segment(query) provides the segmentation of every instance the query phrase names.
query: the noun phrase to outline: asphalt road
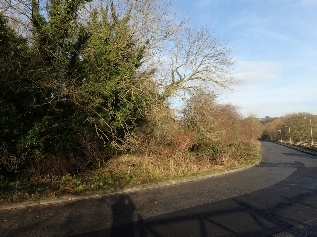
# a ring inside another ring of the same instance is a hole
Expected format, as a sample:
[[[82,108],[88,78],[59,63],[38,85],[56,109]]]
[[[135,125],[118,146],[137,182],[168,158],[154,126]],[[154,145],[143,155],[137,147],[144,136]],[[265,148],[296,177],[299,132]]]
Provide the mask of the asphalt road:
[[[85,199],[54,204],[35,205],[11,209],[0,210],[0,236],[46,236],[72,236],[76,237],[97,236],[114,236],[149,237],[178,236],[182,237],[191,236],[272,236],[276,237],[293,236],[317,236],[317,156],[303,153],[274,143],[262,142],[262,162],[258,165],[245,170],[193,181],[177,184],[164,185],[138,190],[131,190],[111,195],[97,196]]]

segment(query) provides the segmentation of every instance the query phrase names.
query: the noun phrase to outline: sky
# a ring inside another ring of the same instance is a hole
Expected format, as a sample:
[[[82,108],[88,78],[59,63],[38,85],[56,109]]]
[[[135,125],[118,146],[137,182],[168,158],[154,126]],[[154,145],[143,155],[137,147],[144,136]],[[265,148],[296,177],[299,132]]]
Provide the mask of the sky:
[[[234,76],[242,82],[232,87],[232,92],[221,92],[219,99],[220,103],[229,103],[239,107],[242,115],[247,116],[254,115],[258,117],[279,117],[291,113],[305,112],[317,114],[317,89],[317,0],[175,0],[174,5],[180,15],[190,16],[196,26],[210,26],[213,30],[216,37],[230,42],[230,47],[234,48],[233,58],[236,63],[233,72]]]

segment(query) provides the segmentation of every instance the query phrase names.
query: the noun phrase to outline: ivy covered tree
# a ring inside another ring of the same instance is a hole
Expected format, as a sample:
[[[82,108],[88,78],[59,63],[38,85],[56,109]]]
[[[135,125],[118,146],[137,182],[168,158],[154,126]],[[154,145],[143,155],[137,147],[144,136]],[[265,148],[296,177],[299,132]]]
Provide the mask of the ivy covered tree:
[[[5,76],[1,83],[3,89],[1,93],[1,121],[3,125],[2,152],[9,155],[3,157],[15,157],[13,163],[18,161],[30,170],[40,173],[41,167],[58,163],[65,168],[59,174],[76,171],[98,166],[116,152],[122,148],[126,137],[138,126],[143,123],[145,111],[150,102],[156,95],[154,84],[150,77],[152,73],[138,70],[142,63],[145,47],[136,43],[130,31],[129,23],[132,13],[128,11],[123,17],[119,17],[113,4],[109,3],[103,11],[95,10],[91,12],[90,21],[84,22],[78,19],[78,13],[88,1],[84,0],[75,1],[55,0],[47,2],[46,11],[41,10],[39,1],[33,0],[31,6],[32,11],[31,22],[32,39],[29,44],[23,37],[18,36],[5,25],[4,18],[1,18],[1,48],[6,49],[1,51],[2,69]],[[17,130],[16,134],[17,138],[13,138],[12,131]],[[15,171],[19,170],[21,166],[15,166]]]
[[[0,71],[1,75],[0,80],[0,161],[0,172],[16,172],[25,163],[25,158],[21,151],[19,144],[24,134],[32,124],[33,116],[30,110],[29,105],[33,103],[33,95],[37,94],[34,88],[34,84],[28,76],[30,60],[28,46],[27,48],[26,40],[14,33],[7,25],[5,17],[0,14]]]
[[[175,120],[167,102],[179,92],[201,85],[211,88],[218,85],[225,88],[233,81],[230,71],[233,62],[230,56],[231,50],[211,35],[208,29],[195,30],[184,26],[166,9],[170,1],[152,0],[107,0],[103,1],[89,0],[13,0],[0,3],[0,50],[1,76],[0,113],[0,172],[19,173],[28,177],[63,175],[67,173],[78,173],[84,170],[99,167],[114,155],[133,150],[128,140],[142,136],[142,131],[147,131],[143,137],[152,141],[159,141],[163,136],[155,134],[159,124],[163,124],[167,133],[169,127],[165,123],[178,124],[175,128],[182,127],[181,122]],[[215,98],[206,92],[202,91],[189,100],[190,108],[186,115],[191,128],[196,129],[201,143],[219,141],[230,132],[224,130],[219,118],[224,108],[215,105]],[[153,111],[160,112],[164,111],[165,115],[154,118]],[[161,64],[157,61],[158,57],[171,59]],[[24,25],[14,32],[14,24]],[[201,104],[205,105],[206,110],[201,111]],[[187,132],[183,132],[184,138],[188,136]]]
[[[149,90],[146,86],[151,83],[150,76],[152,72],[139,72],[138,69],[141,65],[145,47],[137,45],[133,38],[129,28],[129,21],[131,16],[129,11],[121,19],[117,14],[113,4],[112,3],[109,7],[102,11],[101,17],[96,11],[92,13],[91,21],[89,25],[88,30],[91,36],[82,55],[86,78],[83,83],[82,88],[78,96],[78,100],[80,104],[86,110],[88,120],[95,128],[100,138],[105,142],[112,146],[118,146],[124,139],[134,128],[142,123],[146,107],[155,94],[154,90]]]

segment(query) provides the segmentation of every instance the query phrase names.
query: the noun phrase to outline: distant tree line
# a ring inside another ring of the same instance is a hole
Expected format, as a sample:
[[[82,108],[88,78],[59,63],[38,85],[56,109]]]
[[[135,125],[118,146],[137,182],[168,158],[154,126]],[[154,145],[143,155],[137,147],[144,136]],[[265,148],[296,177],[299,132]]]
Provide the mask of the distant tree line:
[[[301,112],[303,113],[294,113],[283,116],[284,117],[275,118],[265,124],[265,128],[262,135],[262,138],[269,140],[275,141],[279,141],[295,143],[306,143],[310,146],[312,141],[317,141],[317,116],[309,113]]]

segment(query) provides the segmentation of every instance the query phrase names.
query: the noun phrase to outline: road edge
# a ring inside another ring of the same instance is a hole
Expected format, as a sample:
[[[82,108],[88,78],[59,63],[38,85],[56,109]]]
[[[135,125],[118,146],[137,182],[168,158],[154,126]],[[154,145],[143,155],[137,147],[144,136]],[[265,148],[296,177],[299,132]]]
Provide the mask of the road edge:
[[[295,150],[299,151],[306,154],[317,156],[317,150],[316,152],[311,150],[296,146],[287,144],[285,143],[277,142],[275,143],[292,149]]]
[[[178,180],[172,180],[149,184],[134,186],[136,187],[125,188],[113,191],[104,191],[96,192],[92,194],[72,195],[49,199],[44,199],[36,201],[28,201],[17,203],[4,204],[0,204],[0,211],[6,210],[19,209],[34,207],[40,206],[55,205],[90,199],[105,197],[113,196],[123,194],[127,194],[136,192],[146,190],[154,189],[168,186],[175,185],[197,181],[203,180],[215,177],[226,175],[231,173],[240,172],[249,169],[258,165],[262,160],[263,147],[261,145],[261,151],[258,160],[254,163],[247,166],[212,174],[200,176],[195,176]]]

